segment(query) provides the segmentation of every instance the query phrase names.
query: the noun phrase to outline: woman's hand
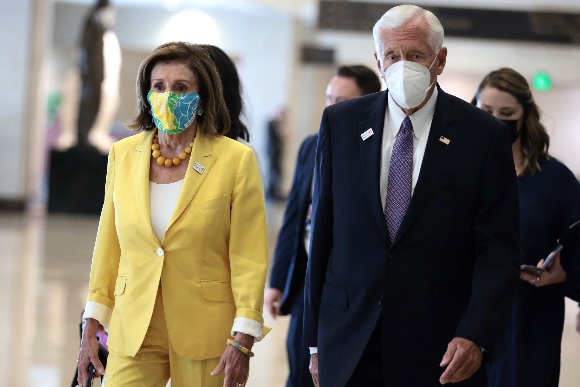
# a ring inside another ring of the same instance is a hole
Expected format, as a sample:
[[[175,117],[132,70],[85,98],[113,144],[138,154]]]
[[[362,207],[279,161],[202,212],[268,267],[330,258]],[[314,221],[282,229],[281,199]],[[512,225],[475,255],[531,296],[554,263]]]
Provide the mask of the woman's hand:
[[[99,342],[96,336],[97,329],[99,324],[97,320],[91,318],[87,318],[81,341],[81,347],[77,362],[78,372],[77,381],[79,385],[84,387],[87,380],[89,363],[92,363],[95,369],[94,377],[96,378],[104,374],[104,368],[98,357]]]
[[[237,349],[230,345],[227,345],[218,365],[212,372],[211,375],[215,376],[225,371],[225,377],[223,387],[240,387],[245,385],[249,375],[249,363],[250,357]],[[254,337],[239,332],[234,336],[234,340],[246,348],[251,349],[254,343]]]
[[[528,282],[532,285],[536,287],[540,287],[548,285],[556,284],[565,283],[567,279],[567,276],[565,271],[561,265],[560,258],[560,253],[555,255],[553,263],[549,270],[543,272],[538,275],[531,274],[527,272],[522,271],[520,274],[520,279]],[[542,259],[538,262],[537,267],[542,267],[545,259]]]

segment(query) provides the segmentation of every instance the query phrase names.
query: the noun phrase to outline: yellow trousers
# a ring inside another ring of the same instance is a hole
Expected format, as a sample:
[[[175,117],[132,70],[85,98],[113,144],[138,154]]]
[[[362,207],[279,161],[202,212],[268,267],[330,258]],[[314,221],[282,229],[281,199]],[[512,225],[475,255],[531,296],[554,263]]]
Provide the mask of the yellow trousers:
[[[218,364],[220,359],[216,358],[203,360],[192,360],[181,357],[173,350],[168,335],[164,314],[163,302],[160,288],[157,294],[154,309],[149,328],[140,349],[134,357],[124,355],[110,351],[105,372],[104,386],[109,387],[165,387],[171,377],[171,387],[222,387],[224,382],[224,373],[217,376],[209,375]]]

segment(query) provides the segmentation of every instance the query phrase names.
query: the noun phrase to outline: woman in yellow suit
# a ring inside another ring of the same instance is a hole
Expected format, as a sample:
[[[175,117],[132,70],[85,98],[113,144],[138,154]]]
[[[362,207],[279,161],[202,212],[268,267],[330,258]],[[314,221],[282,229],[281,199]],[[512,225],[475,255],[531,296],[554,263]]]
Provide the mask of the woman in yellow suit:
[[[84,314],[86,324],[78,360],[80,385],[86,381],[89,362],[94,364],[97,376],[105,371],[97,356],[98,343],[94,334],[99,323],[109,328],[108,346],[110,351],[105,378],[105,386],[165,386],[170,377],[174,387],[244,386],[247,379],[252,345],[269,330],[263,326],[262,310],[267,261],[267,237],[264,202],[256,159],[251,149],[222,135],[228,131],[230,122],[223,98],[219,76],[208,54],[196,44],[173,42],[159,46],[140,66],[137,81],[138,115],[128,127],[141,132],[112,145],[109,156],[105,198],[97,235],[90,278],[90,291]]]

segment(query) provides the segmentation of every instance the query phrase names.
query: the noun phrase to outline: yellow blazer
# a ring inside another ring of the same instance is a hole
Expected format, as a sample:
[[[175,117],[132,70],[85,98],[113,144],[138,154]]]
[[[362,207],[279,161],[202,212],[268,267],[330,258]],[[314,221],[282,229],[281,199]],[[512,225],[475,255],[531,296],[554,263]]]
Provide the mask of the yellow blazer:
[[[149,200],[149,176],[153,130],[129,137],[112,145],[109,156],[105,198],[96,240],[91,271],[89,300],[105,305],[113,311],[110,323],[108,346],[118,353],[134,356],[141,346],[150,322],[156,295],[161,284],[166,322],[171,345],[180,356],[195,360],[214,358],[222,355],[235,317],[245,317],[263,324],[262,310],[267,264],[267,235],[264,200],[257,163],[253,151],[245,145],[225,137],[208,137],[198,132],[180,194],[163,240],[158,241],[151,227]],[[193,168],[195,161],[205,169],[201,174]],[[264,335],[270,328],[263,328]]]

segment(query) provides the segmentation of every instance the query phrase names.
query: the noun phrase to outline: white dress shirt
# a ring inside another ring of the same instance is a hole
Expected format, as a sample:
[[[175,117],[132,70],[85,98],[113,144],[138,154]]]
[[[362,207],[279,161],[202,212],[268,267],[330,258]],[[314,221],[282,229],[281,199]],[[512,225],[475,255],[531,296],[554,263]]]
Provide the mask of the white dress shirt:
[[[389,173],[390,161],[394,144],[402,123],[406,116],[403,110],[397,106],[388,92],[388,104],[384,122],[381,155],[380,182],[380,192],[382,207],[384,210],[386,202],[388,177]],[[419,175],[426,147],[436,103],[438,93],[438,89],[435,87],[433,94],[424,106],[409,117],[413,126],[413,159],[412,190],[411,194],[413,194]]]
[[[402,123],[406,116],[403,110],[396,105],[391,95],[387,91],[388,97],[388,103],[384,120],[381,154],[380,183],[380,193],[383,211],[384,211],[386,201],[388,177],[391,157],[394,144]],[[433,94],[424,106],[410,116],[413,127],[413,163],[412,186],[412,194],[418,179],[424,155],[437,100],[438,90],[435,86]],[[317,347],[310,347],[310,354],[317,353]]]

